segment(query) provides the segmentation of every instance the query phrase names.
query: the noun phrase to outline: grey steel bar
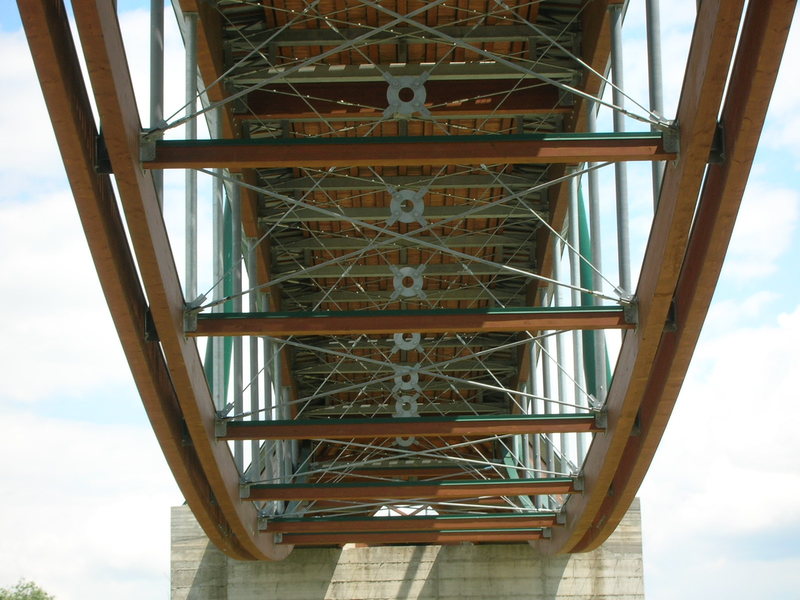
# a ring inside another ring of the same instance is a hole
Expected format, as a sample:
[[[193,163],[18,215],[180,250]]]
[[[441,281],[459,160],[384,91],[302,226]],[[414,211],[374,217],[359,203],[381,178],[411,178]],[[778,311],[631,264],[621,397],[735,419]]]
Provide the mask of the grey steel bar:
[[[588,172],[590,215],[590,231],[592,260],[597,270],[593,274],[593,289],[602,290],[603,282],[601,274],[602,270],[602,231],[599,186],[599,181],[597,170],[591,168]],[[604,337],[601,332],[596,332],[594,336],[595,373],[596,383],[595,393],[599,402],[604,402],[607,388],[605,358],[605,350]],[[588,113],[588,124],[590,132],[596,130],[596,105],[590,105]],[[595,305],[602,305],[602,298],[598,296],[591,296]]]
[[[259,419],[260,400],[259,371],[259,346],[257,337],[251,336],[249,340],[249,372],[248,372],[251,420]],[[257,268],[256,263],[256,251],[257,247],[256,240],[247,240],[248,254],[247,261],[249,282],[253,282],[256,277]],[[255,471],[255,478],[259,480],[263,467],[263,463],[258,440],[251,440],[251,462]],[[249,295],[249,310],[260,310],[258,293],[254,292]]]
[[[161,126],[164,119],[163,111],[164,91],[164,4],[163,0],[151,0],[150,15],[150,127],[154,129]],[[159,203],[163,208],[163,171],[159,170],[151,171]]]
[[[629,216],[627,186],[627,164],[618,161],[615,165],[618,253],[619,276],[620,288],[626,292],[631,293],[629,224]],[[612,19],[611,36],[611,64],[614,87],[613,94],[613,103],[619,107],[624,107],[625,97],[622,91],[624,87],[621,27],[622,27],[623,5],[615,4],[609,7]],[[622,111],[614,110],[613,115],[614,132],[625,132],[625,116]]]
[[[212,195],[212,273],[214,285],[213,292],[213,297],[216,302],[224,297],[223,274],[224,204],[224,183],[222,177],[215,177],[213,182]],[[217,410],[222,410],[226,404],[226,397],[224,370],[224,337],[213,338],[212,355],[212,367],[213,395]],[[217,304],[212,308],[212,312],[222,312],[225,307],[221,304]],[[216,133],[217,137],[221,137],[221,119],[217,118],[218,131]],[[222,170],[218,170],[218,175],[222,174]]]
[[[568,385],[566,373],[566,351],[564,343],[564,336],[560,333],[556,333],[556,359],[558,366],[558,376],[557,380],[558,396],[560,400],[566,399],[566,392]],[[553,252],[553,268],[554,278],[558,281],[562,281],[564,275],[560,249],[561,241],[557,236],[552,236]],[[564,306],[561,286],[555,285],[553,289],[553,301],[555,306]],[[566,454],[567,443],[568,437],[566,433],[561,433],[559,436],[559,446],[562,454]],[[565,413],[565,408],[563,404],[558,404],[558,410],[559,414]]]
[[[581,265],[580,252],[580,216],[579,180],[577,176],[570,181],[568,216],[569,220],[568,233],[568,241],[574,251],[570,252],[570,283],[580,282],[580,269]],[[574,401],[576,405],[585,406],[583,390],[585,386],[583,336],[581,331],[575,329],[572,333],[573,347]],[[576,464],[579,468],[585,456],[584,434],[578,433],[576,437]],[[581,306],[581,293],[573,289],[571,293],[571,301],[573,306]],[[601,331],[594,331],[593,335],[602,335]]]
[[[197,298],[197,173],[193,170],[186,170],[185,175],[185,270],[186,274],[185,291],[186,299],[190,302]],[[197,29],[198,15],[194,13],[185,13],[186,29],[185,47],[186,59],[185,87],[187,116],[194,114],[196,109],[197,84]],[[186,123],[186,139],[197,139],[197,127],[196,120],[190,118]]]
[[[532,396],[528,398],[531,404],[533,414],[539,414],[539,402],[536,398],[539,394],[538,364],[536,359],[537,345],[531,344],[529,355],[529,382],[528,391]],[[542,465],[541,456],[541,434],[535,434],[532,436],[533,446],[533,463],[534,468],[533,477],[541,477],[541,469]],[[542,508],[543,503],[541,496],[537,495],[534,499],[537,508]]]
[[[646,0],[646,27],[648,58],[650,109],[660,116],[664,117],[661,39],[659,0]],[[665,163],[662,161],[652,162],[653,196],[654,206],[657,206],[665,167]]]
[[[234,296],[233,305],[233,311],[242,310],[242,231],[241,208],[241,189],[235,185],[230,196],[231,212],[231,234],[232,278]],[[243,409],[243,340],[240,336],[233,339],[232,393],[233,397],[234,413],[239,414]],[[243,473],[243,444],[234,442],[234,458],[239,470]]]

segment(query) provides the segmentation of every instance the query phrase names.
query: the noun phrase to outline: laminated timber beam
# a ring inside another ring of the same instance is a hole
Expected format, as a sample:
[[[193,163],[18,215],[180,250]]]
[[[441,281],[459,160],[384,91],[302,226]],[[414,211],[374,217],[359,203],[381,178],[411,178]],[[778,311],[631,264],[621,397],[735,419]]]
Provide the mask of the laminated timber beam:
[[[226,82],[234,90],[253,85],[267,85],[267,81],[277,81],[290,84],[347,83],[368,81],[385,83],[385,72],[396,77],[429,75],[429,81],[472,81],[505,80],[508,88],[516,81],[538,82],[539,76],[570,83],[579,69],[575,62],[568,59],[551,59],[537,64],[537,69],[528,71],[510,65],[489,61],[426,63],[393,63],[380,65],[366,64],[331,65],[318,63],[294,70],[284,67],[273,67],[263,68],[263,63],[254,68],[243,66],[226,77]]]
[[[235,120],[342,120],[358,120],[383,117],[383,110],[387,104],[387,83],[377,82],[366,82],[302,84],[275,84],[249,93],[234,115]],[[562,94],[554,87],[534,82],[509,89],[509,83],[495,80],[449,81],[433,80],[425,83],[426,105],[434,117],[461,118],[490,115],[499,117],[533,115],[552,117],[570,112],[571,108],[559,105]]]
[[[480,332],[565,330],[632,329],[634,325],[626,320],[623,307],[600,307],[566,308],[532,307],[517,309],[456,309],[400,311],[353,311],[297,313],[206,313],[197,315],[196,329],[185,332],[190,337],[215,336],[265,336],[280,337],[294,335],[347,335],[356,332],[360,334],[392,334],[397,332],[416,333]]]
[[[482,529],[527,528],[536,528],[551,527],[557,525],[557,514],[552,512],[526,512],[528,513],[488,514],[460,514],[429,516],[346,517],[329,517],[279,518],[269,519],[262,525],[262,529],[275,533],[310,533],[436,531],[463,529],[477,530]]]
[[[265,167],[280,168],[310,167],[314,168],[383,166],[396,167],[400,166],[513,163],[520,164],[578,164],[584,162],[651,161],[674,160],[677,154],[665,147],[665,141],[661,132],[597,133],[413,137],[337,138],[317,139],[187,140],[158,140],[142,148],[147,159],[142,162],[146,169],[261,168]]]
[[[341,172],[327,173],[320,177],[287,177],[271,181],[265,178],[263,185],[268,189],[275,192],[306,191],[314,190],[325,191],[376,190],[386,191],[387,187],[417,189],[424,187],[431,189],[459,188],[466,189],[475,189],[508,188],[516,191],[534,187],[541,183],[546,167],[540,167],[535,173],[529,174],[501,173],[483,174],[456,173],[439,175],[393,176],[386,175],[378,179],[369,174],[361,176],[353,176]],[[541,192],[532,192],[534,196]]]
[[[165,359],[158,344],[146,339],[143,325],[148,307],[139,279],[110,178],[95,170],[97,131],[65,8],[61,0],[19,0],[19,11],[77,208],[104,295],[139,394],[164,456],[186,501],[211,541],[229,555],[240,560],[253,560],[253,555],[227,533],[231,527],[225,512],[213,501],[214,493],[195,448],[185,440],[184,419]]]
[[[224,42],[232,48],[240,48],[248,53],[253,46],[266,41],[277,47],[328,46],[335,46],[345,41],[353,40],[371,32],[372,28],[353,26],[334,29],[268,29],[262,32],[250,33],[243,39],[238,37]],[[499,25],[447,25],[436,28],[443,34],[466,42],[481,43],[544,41],[549,42],[549,38],[525,25],[503,24]],[[439,39],[408,26],[398,26],[389,31],[376,32],[369,39],[369,45],[388,44],[397,44],[399,39],[408,44],[430,44],[443,43]],[[568,45],[573,41],[574,35],[559,29],[551,31],[553,35],[558,35],[561,44]]]
[[[280,544],[289,544],[299,546],[339,545],[350,543],[360,543],[372,545],[391,544],[446,544],[469,543],[504,543],[523,542],[545,538],[543,530],[539,529],[519,529],[485,530],[465,529],[463,530],[428,531],[386,532],[354,532],[303,534],[299,533],[283,534]]]
[[[711,148],[744,4],[743,0],[704,0],[700,5],[688,57],[685,76],[677,113],[677,121],[680,125],[680,147],[678,159],[667,164],[651,232],[645,252],[636,292],[639,320],[637,328],[624,334],[619,357],[606,401],[608,427],[605,433],[595,436],[583,466],[586,486],[584,494],[570,498],[563,508],[567,514],[567,526],[555,530],[546,547],[550,551],[564,553],[597,546],[611,533],[597,519],[603,504],[609,495],[616,495],[612,485],[625,449],[629,442],[651,379],[653,364],[660,347],[665,324],[673,299]]]
[[[590,551],[614,530],[632,501],[651,463],[676,401],[704,322],[724,260],[766,115],[797,0],[765,0],[748,6],[720,120],[725,139],[723,162],[709,165],[675,292],[675,300],[681,315],[675,331],[663,333],[653,365],[653,371],[639,413],[639,434],[629,438],[612,484],[616,494],[605,499],[589,532],[575,550]]]
[[[325,500],[400,499],[453,499],[486,496],[494,497],[545,494],[573,494],[576,490],[574,478],[532,478],[530,479],[496,480],[458,480],[427,482],[375,482],[363,483],[251,484],[242,486],[242,498],[255,501],[286,500],[302,501]]]
[[[474,416],[450,417],[410,418],[329,419],[270,421],[219,421],[217,432],[220,439],[229,440],[306,439],[348,439],[437,436],[449,437],[456,436],[507,435],[543,433],[597,432],[602,430],[597,424],[594,415],[576,414],[558,415],[501,415],[489,417]]]
[[[239,472],[226,445],[217,443],[214,433],[216,411],[195,343],[183,335],[184,301],[163,218],[151,174],[141,169],[139,139],[142,130],[114,3],[103,0],[88,0],[73,5],[73,10],[114,174],[152,318],[159,336],[160,344],[183,417],[183,424],[209,483],[210,493],[206,501],[217,506],[227,522],[212,527],[224,527],[223,534],[230,545],[237,545],[253,560],[277,560],[287,556],[292,547],[277,547],[269,536],[259,536],[256,531],[258,512],[251,503],[242,503],[239,497]],[[210,538],[218,534],[206,529]]]
[[[439,206],[425,206],[424,216],[427,221],[449,220],[474,220],[497,219],[524,221],[530,224],[535,224],[534,210],[542,217],[546,217],[547,213],[539,204],[525,204],[515,203],[499,204],[480,208],[480,204]],[[372,222],[386,220],[390,213],[388,207],[324,207],[328,211],[324,214],[311,208],[301,207],[289,210],[269,210],[259,220],[265,223],[270,223],[280,221],[284,223],[305,222],[350,222],[354,220]],[[440,237],[442,242],[452,247],[447,237]],[[420,239],[427,241],[422,235],[418,238],[410,236],[406,240]],[[396,243],[405,239],[400,237],[386,243]]]
[[[273,243],[273,254],[279,256],[284,253],[308,250],[315,251],[338,250],[358,250],[366,247],[375,242],[371,239],[364,237],[360,238],[341,235],[327,237],[316,235],[312,237],[300,237],[290,240],[278,240]],[[440,236],[418,236],[423,242],[438,243],[444,242],[448,247],[457,248],[490,248],[504,246],[520,247],[530,242],[528,235],[488,234],[468,234],[450,235],[444,238]],[[388,241],[382,246],[386,248],[412,248],[416,246],[414,237],[398,238]]]

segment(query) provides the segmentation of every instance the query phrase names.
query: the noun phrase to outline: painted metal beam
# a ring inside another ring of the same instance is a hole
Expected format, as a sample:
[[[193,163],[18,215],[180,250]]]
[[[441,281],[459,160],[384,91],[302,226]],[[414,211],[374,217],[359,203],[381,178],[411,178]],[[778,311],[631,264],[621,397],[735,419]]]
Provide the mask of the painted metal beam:
[[[358,120],[383,118],[383,111],[387,105],[387,82],[367,82],[299,84],[274,84],[250,93],[234,115],[237,120],[314,120]],[[434,118],[469,118],[489,115],[498,117],[540,115],[552,119],[570,112],[571,108],[559,105],[563,95],[555,87],[532,83],[521,86],[501,80],[446,81],[434,80],[425,84],[426,106]]]
[[[311,167],[315,168],[377,166],[400,166],[513,163],[520,164],[576,164],[584,162],[651,161],[676,159],[676,153],[665,148],[661,132],[553,134],[456,136],[409,137],[331,138],[319,139],[187,140],[160,140],[153,142],[152,154],[142,163],[147,169],[187,169],[220,168],[234,169],[268,167],[279,168]]]
[[[218,423],[218,437],[225,440],[280,439],[344,439],[439,436],[447,437],[455,436],[508,435],[531,433],[601,432],[593,415],[573,414],[558,415],[501,415],[489,417],[473,416],[412,418],[328,419],[276,421],[222,421]]]
[[[372,545],[391,544],[446,544],[469,543],[504,543],[523,542],[542,539],[544,535],[541,529],[499,530],[412,531],[404,532],[360,532],[303,534],[297,533],[283,534],[280,544],[289,544],[299,546],[340,545],[350,543],[360,543]]]
[[[309,279],[357,279],[361,278],[382,279],[392,279],[395,275],[386,264],[371,265],[360,264],[356,265],[333,265],[321,267],[316,267],[312,270],[298,269],[275,269],[274,274],[288,277],[291,281]],[[492,276],[522,276],[505,268],[510,265],[519,268],[525,268],[529,265],[524,260],[517,264],[511,262],[504,264],[489,264],[481,263],[469,264],[469,271],[462,264],[452,263],[425,265],[424,278],[453,277],[471,277],[487,275]],[[409,267],[417,268],[422,265],[408,264]]]
[[[465,173],[445,174],[433,176],[429,175],[397,176],[383,175],[378,179],[368,172],[361,176],[354,176],[341,172],[326,173],[318,177],[285,177],[273,181],[265,177],[263,183],[267,189],[279,193],[316,190],[323,191],[375,190],[385,191],[389,186],[401,189],[419,189],[423,187],[431,189],[459,188],[464,189],[474,189],[507,188],[517,191],[533,187],[541,183],[546,167],[540,167],[532,173],[512,173],[474,174]],[[542,192],[532,192],[528,197],[537,197]]]
[[[337,306],[346,303],[361,303],[374,306],[375,303],[394,301],[407,303],[409,299],[392,299],[392,290],[378,290],[366,292],[343,290],[336,289],[329,292],[309,292],[292,289],[285,291],[282,305],[288,310],[295,306],[311,308],[319,303],[330,303]],[[497,301],[506,306],[521,305],[525,303],[525,291],[520,285],[518,290],[499,288],[493,284],[486,289],[477,285],[454,289],[426,290],[426,301],[432,305],[443,302],[462,301]]]
[[[429,81],[456,81],[507,80],[511,88],[514,80],[535,81],[539,77],[543,77],[570,82],[579,69],[574,61],[552,59],[539,65],[527,75],[520,69],[488,61],[483,62],[413,63],[329,65],[320,63],[304,66],[297,70],[287,72],[285,67],[262,68],[263,62],[256,68],[246,66],[242,67],[226,78],[226,82],[234,89],[241,87],[261,84],[269,79],[291,84],[314,83],[345,83],[371,81],[385,82],[384,72],[396,77],[407,76],[419,77],[424,74],[429,74]]]
[[[242,487],[242,499],[255,500],[290,500],[301,501],[324,500],[391,499],[446,499],[467,498],[475,496],[509,496],[547,494],[573,494],[576,490],[574,478],[537,478],[531,479],[497,480],[457,480],[430,482],[406,482],[333,483],[287,484],[250,484]]]
[[[396,367],[396,363],[386,362],[379,365],[374,362],[367,362],[356,360],[338,360],[334,362],[321,361],[319,358],[315,358],[315,363],[310,365],[303,365],[296,362],[293,371],[296,377],[300,378],[310,376],[342,374],[353,375],[376,375],[392,373]],[[488,371],[495,373],[505,373],[516,370],[516,365],[497,359],[475,359],[467,357],[458,360],[450,359],[443,364],[427,367],[423,363],[422,367],[438,373]]]
[[[277,518],[267,520],[261,526],[263,530],[275,533],[309,533],[435,531],[467,529],[471,530],[494,529],[500,530],[508,528],[515,529],[523,528],[528,529],[551,527],[557,525],[557,514],[552,512],[523,512],[525,513],[453,514],[432,516],[335,517]]]
[[[386,249],[397,248],[415,248],[417,238],[430,243],[441,243],[447,247],[460,248],[491,248],[505,246],[520,247],[531,242],[531,235],[511,235],[503,233],[491,234],[478,233],[443,236],[422,235],[406,238],[397,238],[387,242],[382,248]],[[373,243],[373,239],[365,237],[352,237],[341,235],[330,236],[316,235],[312,237],[301,237],[282,240],[273,238],[273,254],[277,256],[288,252],[339,250],[356,250],[361,249]],[[383,209],[384,219],[387,212]]]
[[[225,43],[234,49],[238,48],[249,52],[253,46],[265,42],[277,47],[334,46],[346,41],[355,39],[370,32],[370,28],[353,25],[348,27],[339,27],[335,30],[331,29],[270,29],[256,33],[249,33],[243,38],[235,38]],[[482,42],[486,43],[509,42],[550,41],[527,25],[501,24],[499,25],[445,25],[436,28],[444,34],[468,42]],[[394,44],[401,40],[409,44],[436,44],[442,41],[412,27],[400,26],[388,31],[379,32],[369,37],[369,45]],[[569,46],[574,40],[574,34],[559,29],[551,32],[552,36],[557,36],[561,44]]]
[[[634,324],[627,322],[623,308],[602,306],[573,308],[532,307],[517,309],[488,309],[389,311],[353,311],[297,313],[205,313],[197,315],[197,328],[185,334],[192,337],[213,336],[247,336],[330,335],[414,333],[425,333],[519,331],[615,329],[632,329]]]
[[[480,204],[458,204],[446,206],[425,206],[424,216],[427,221],[454,220],[464,213],[472,211],[460,218],[464,220],[510,219],[521,221],[535,222],[536,218],[533,210],[545,219],[547,215],[546,204],[513,201],[513,203],[492,205],[479,210]],[[304,222],[350,222],[354,220],[373,222],[374,221],[386,221],[391,214],[388,207],[323,207],[334,214],[322,213],[311,208],[297,207],[288,212],[285,208],[267,210],[259,220],[267,224],[279,221],[283,223]],[[447,237],[441,237],[445,242]]]

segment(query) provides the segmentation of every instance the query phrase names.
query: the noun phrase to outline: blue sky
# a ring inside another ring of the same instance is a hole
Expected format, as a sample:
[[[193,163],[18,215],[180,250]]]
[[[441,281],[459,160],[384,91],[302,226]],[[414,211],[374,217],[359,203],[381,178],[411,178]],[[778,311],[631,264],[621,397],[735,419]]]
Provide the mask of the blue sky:
[[[166,597],[169,586],[169,507],[182,502],[148,424],[107,313],[74,208],[13,2],[0,3],[0,57],[0,78],[13,93],[0,96],[0,127],[5,141],[0,148],[0,246],[6,292],[0,300],[6,318],[2,324],[0,414],[6,426],[0,441],[0,481],[5,482],[0,513],[0,538],[16,542],[0,545],[0,587],[24,577],[36,580],[60,599]],[[794,79],[800,64],[800,35],[795,27],[717,295],[671,423],[642,489],[646,592],[650,600],[678,598],[797,598],[800,581],[800,437],[792,420],[799,399],[795,375],[800,361],[800,267],[800,182],[800,92]],[[689,36],[694,0],[662,3],[668,84],[682,76],[680,47]],[[644,98],[639,10],[633,5],[625,30],[632,60],[626,67],[627,86],[635,97]],[[148,20],[145,12],[129,12],[142,3],[122,1],[124,31],[140,38]],[[633,202],[645,219],[649,196],[632,193]],[[146,64],[146,49],[131,45],[131,61]],[[178,107],[182,82],[166,107]],[[178,49],[175,34],[167,47]]]

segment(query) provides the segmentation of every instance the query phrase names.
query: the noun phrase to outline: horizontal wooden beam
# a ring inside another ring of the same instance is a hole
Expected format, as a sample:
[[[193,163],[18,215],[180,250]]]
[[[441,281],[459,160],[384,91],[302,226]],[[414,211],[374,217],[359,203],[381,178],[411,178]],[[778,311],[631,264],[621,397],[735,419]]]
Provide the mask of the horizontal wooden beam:
[[[283,66],[262,68],[255,68],[245,65],[226,77],[226,82],[233,91],[249,85],[265,85],[266,81],[295,84],[336,82],[343,83],[371,81],[385,82],[385,73],[396,77],[405,76],[419,77],[424,75],[429,77],[428,82],[437,80],[464,81],[507,80],[509,89],[522,80],[527,82],[536,81],[543,76],[569,83],[579,70],[575,62],[568,59],[550,59],[545,62],[539,62],[536,69],[526,71],[514,66],[491,61],[447,62],[432,63],[346,64],[325,64],[321,62],[295,70]]]
[[[234,118],[238,120],[355,120],[381,118],[388,103],[386,82],[375,82],[275,84],[247,94],[245,105],[240,107]],[[552,117],[567,113],[572,109],[559,105],[560,93],[556,88],[533,82],[521,86],[515,83],[511,88],[506,80],[455,81],[433,81],[425,83],[426,100],[425,105],[432,115],[440,117],[465,118],[490,115],[500,117],[506,116],[541,115]]]
[[[250,500],[293,500],[298,501],[331,500],[392,499],[453,499],[480,496],[510,496],[548,494],[570,494],[576,491],[573,478],[539,478],[535,479],[492,480],[459,480],[428,482],[398,482],[283,484],[253,484],[242,487],[242,498]]]
[[[436,175],[391,176],[387,175],[377,178],[370,172],[355,176],[341,172],[326,173],[322,176],[316,177],[307,176],[291,178],[282,178],[274,182],[264,181],[263,185],[273,192],[310,191],[323,191],[376,190],[385,191],[388,187],[418,189],[424,188],[433,189],[458,188],[469,189],[510,188],[517,191],[532,188],[541,183],[546,167],[540,167],[529,173],[521,174],[517,173],[469,174],[460,173]],[[533,192],[534,197],[540,192]],[[531,196],[526,193],[525,197]]]
[[[555,526],[558,518],[554,512],[536,513],[481,514],[477,515],[462,514],[430,516],[341,517],[330,517],[282,518],[270,519],[262,529],[273,533],[312,533],[365,532],[436,531],[465,529],[501,529],[538,528]]]
[[[402,418],[334,419],[267,421],[223,421],[218,424],[218,438],[228,440],[305,439],[343,439],[439,436],[447,437],[452,436],[510,435],[519,434],[542,433],[601,432],[593,415],[565,414],[561,415],[520,415]]]
[[[442,244],[452,248],[492,248],[500,246],[507,246],[520,247],[530,242],[530,236],[505,234],[478,233],[451,235],[446,237],[431,235],[423,235],[406,238],[397,238],[382,244],[384,248],[413,248],[417,246],[415,238],[430,243]],[[360,237],[348,237],[344,235],[325,236],[316,235],[312,237],[297,237],[284,240],[273,238],[272,250],[274,255],[279,256],[286,253],[308,250],[316,251],[339,250],[355,250],[364,248],[374,243],[374,238]],[[387,214],[384,208],[384,219]]]
[[[518,203],[498,204],[488,205],[483,208],[478,203],[441,206],[425,206],[423,216],[428,221],[461,219],[466,220],[509,219],[524,220],[530,223],[535,222],[534,209],[542,219],[548,216],[548,209],[540,203]],[[283,223],[304,222],[348,222],[353,220],[366,221],[386,221],[391,214],[389,207],[339,207],[333,215],[330,208],[325,207],[326,214],[312,208],[300,207],[288,211],[285,207],[270,209],[259,219],[263,222],[270,223],[279,221]],[[443,242],[448,245],[446,237],[442,237]],[[413,237],[407,238],[413,241]]]
[[[626,321],[623,309],[614,307],[586,307],[578,309],[533,307],[524,309],[428,310],[408,311],[354,311],[299,313],[211,313],[198,315],[196,330],[185,332],[189,336],[250,336],[329,335],[411,333],[518,331],[620,329],[633,329],[634,325]]]
[[[290,28],[282,29],[267,29],[261,32],[248,33],[247,37],[235,38],[227,42],[233,48],[250,52],[255,45],[265,42],[278,47],[335,46],[370,33],[369,45],[386,44],[396,44],[401,41],[409,45],[418,44],[436,44],[443,43],[441,39],[425,33],[413,27],[403,26],[394,27],[390,30],[374,33],[372,28],[351,24],[347,27],[299,29]],[[528,24],[520,25],[502,23],[497,25],[450,25],[438,26],[437,30],[443,35],[468,42],[481,42],[485,43],[543,41],[550,42],[550,38],[541,30],[533,30]],[[551,31],[551,35],[557,33],[560,44],[568,46],[574,38],[574,33],[560,29]]]
[[[155,142],[153,157],[143,162],[144,167],[150,169],[176,169],[224,168],[233,169],[268,167],[279,168],[309,167],[403,166],[499,163],[544,164],[577,164],[583,162],[655,161],[675,159],[676,154],[665,149],[661,133],[644,133],[552,134],[362,138],[304,139],[206,140],[168,140]]]
[[[350,543],[358,543],[374,545],[389,544],[441,544],[472,543],[500,543],[521,542],[542,539],[543,535],[542,529],[521,529],[519,530],[478,530],[391,532],[357,532],[335,533],[301,534],[295,533],[282,535],[282,540],[278,543],[297,546],[340,545]]]

